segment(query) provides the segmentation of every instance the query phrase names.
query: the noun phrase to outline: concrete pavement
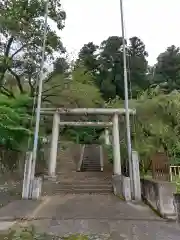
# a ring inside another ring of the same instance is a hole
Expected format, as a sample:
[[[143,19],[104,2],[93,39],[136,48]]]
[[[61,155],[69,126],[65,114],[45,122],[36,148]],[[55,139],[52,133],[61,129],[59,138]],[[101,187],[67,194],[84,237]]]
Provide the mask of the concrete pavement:
[[[90,239],[103,239],[122,240],[120,239],[129,240],[170,240],[168,239],[176,240],[180,240],[180,228],[174,223],[168,223],[157,216],[146,206],[142,204],[140,205],[129,204],[122,201],[118,198],[110,194],[102,195],[88,195],[90,194],[78,195],[69,194],[65,195],[58,195],[50,197],[46,204],[34,215],[33,219],[29,219],[28,223],[37,227],[38,231],[62,236],[72,234],[82,233],[91,236]]]
[[[8,231],[6,230],[11,229],[16,225],[18,225],[19,221],[22,221],[24,225],[30,217],[30,219],[31,219],[38,214],[38,213],[44,205],[46,202],[47,204],[48,197],[45,197],[41,200],[43,201],[24,200],[16,200],[11,202],[5,206],[1,208],[0,209],[0,231]]]

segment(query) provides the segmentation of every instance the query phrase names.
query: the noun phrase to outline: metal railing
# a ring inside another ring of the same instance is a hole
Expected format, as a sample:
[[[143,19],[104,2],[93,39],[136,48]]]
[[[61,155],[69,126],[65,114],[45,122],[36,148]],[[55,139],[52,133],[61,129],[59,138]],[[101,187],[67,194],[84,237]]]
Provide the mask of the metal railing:
[[[172,182],[173,181],[177,181],[179,179],[180,181],[180,166],[177,166],[174,165],[170,166],[169,172],[170,174],[170,181]]]

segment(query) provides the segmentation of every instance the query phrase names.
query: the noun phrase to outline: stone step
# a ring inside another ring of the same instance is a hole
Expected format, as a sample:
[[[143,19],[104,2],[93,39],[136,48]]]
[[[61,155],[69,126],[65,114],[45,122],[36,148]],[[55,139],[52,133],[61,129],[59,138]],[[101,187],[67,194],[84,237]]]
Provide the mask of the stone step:
[[[88,165],[101,166],[99,163],[93,163],[87,162],[82,164],[83,165]]]
[[[101,167],[95,167],[87,166],[83,166],[82,169],[93,170],[101,170]]]
[[[97,184],[99,185],[91,184],[79,184],[75,185],[69,184],[54,184],[54,185],[53,187],[52,185],[48,187],[61,188],[86,188],[90,189],[95,188],[99,189],[100,187],[100,189],[103,188],[103,189],[106,188],[112,188],[112,185],[110,184]],[[44,188],[47,187],[49,186],[44,186]]]
[[[84,163],[86,164],[81,165],[84,166],[89,166],[100,167],[102,165],[98,164]]]
[[[43,185],[43,191],[52,192],[50,191],[56,192],[54,191],[68,190],[72,191],[78,189],[87,190],[87,189],[92,191],[105,190],[112,191],[112,184],[108,182],[93,182],[95,183],[89,182],[79,182],[73,183],[68,182],[54,183],[48,183],[47,181],[47,183]]]
[[[85,163],[81,165],[83,166],[87,166],[92,167],[90,166],[95,167],[100,167],[102,165],[98,164],[93,164],[89,163]]]
[[[97,169],[102,168],[100,166],[96,166],[86,165],[87,166],[83,166],[82,168],[86,168]]]
[[[108,181],[106,182],[107,181],[102,182],[98,181],[99,182],[95,181],[77,181],[73,182],[64,181],[60,182],[47,182],[42,185],[45,186],[65,186],[63,185],[71,187],[74,186],[112,186],[112,183]]]
[[[85,165],[87,166],[83,166],[83,168],[85,168],[98,169],[102,167],[98,166],[91,166]]]
[[[87,185],[102,186],[112,186],[112,185],[111,181],[103,181],[105,182],[101,181],[76,181],[73,182],[69,181],[62,181],[64,180],[57,182],[47,182],[43,184],[43,186],[56,185],[58,186],[59,185],[77,186],[79,185],[83,186],[81,185]]]
[[[102,166],[100,164],[96,164],[86,163],[81,166]]]
[[[104,193],[111,193],[113,188],[112,189],[112,185],[110,181],[97,181],[93,180],[88,181],[88,178],[86,181],[82,181],[66,182],[57,182],[51,183],[47,182],[43,184],[42,193],[43,191],[44,195],[49,195],[61,193],[79,193],[77,194],[84,193],[95,193],[99,194]]]
[[[83,163],[88,162],[95,163],[99,164],[101,162],[99,161],[94,161],[90,159],[85,159],[87,160],[83,160]]]
[[[95,161],[88,159],[87,160],[83,160],[83,163],[86,163],[87,162],[99,164],[101,162],[99,161]]]
[[[102,167],[99,165],[95,165],[89,164],[85,164],[81,166],[84,167]]]
[[[92,172],[101,172],[101,169],[82,169],[82,171],[87,172],[85,171]]]
[[[54,188],[52,192],[51,191],[43,191],[43,195],[52,195],[53,192],[53,196],[54,195],[61,193],[67,193],[82,194],[89,193],[89,194],[93,193],[100,194],[106,193],[110,193],[112,192],[112,188],[104,189],[86,189],[78,188],[72,189],[66,188],[68,189],[58,189],[54,190]]]
[[[104,174],[104,172],[97,173],[87,172],[76,172],[81,174],[77,175],[73,175],[75,176],[68,174],[70,175],[57,174],[57,179],[61,179],[65,178],[73,182],[74,181],[84,181],[88,179],[90,181],[96,180],[97,181],[102,181],[107,180],[111,181],[112,179],[112,177]],[[91,173],[92,177],[90,175]],[[100,176],[97,176],[98,175]]]

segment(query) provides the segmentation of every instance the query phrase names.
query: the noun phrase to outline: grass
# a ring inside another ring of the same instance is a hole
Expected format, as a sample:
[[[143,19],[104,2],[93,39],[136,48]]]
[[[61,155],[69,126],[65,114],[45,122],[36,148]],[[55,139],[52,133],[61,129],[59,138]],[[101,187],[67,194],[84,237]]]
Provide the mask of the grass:
[[[36,232],[34,227],[30,226],[32,227],[23,228],[16,230],[9,230],[8,232],[4,233],[0,233],[0,240],[5,240],[3,239],[10,240],[60,240],[58,239],[65,240],[87,240],[89,239],[88,236],[79,234],[66,236],[64,237],[54,236],[46,234],[40,234]]]
[[[68,240],[88,240],[88,237],[84,235],[70,235],[72,236],[68,236],[67,238],[65,237],[61,239]]]

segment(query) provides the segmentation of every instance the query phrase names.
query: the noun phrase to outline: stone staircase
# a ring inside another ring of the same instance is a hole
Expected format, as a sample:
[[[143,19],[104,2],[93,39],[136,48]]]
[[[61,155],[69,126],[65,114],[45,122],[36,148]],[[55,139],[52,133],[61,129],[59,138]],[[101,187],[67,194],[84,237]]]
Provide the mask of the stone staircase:
[[[93,145],[86,145],[84,150],[84,154],[81,168],[81,171],[94,172],[99,172],[101,171],[100,156],[100,150],[99,146]]]
[[[79,150],[79,146],[75,147],[77,151],[74,150],[74,146],[65,149],[60,151],[58,157],[58,162],[56,171],[57,173],[57,178],[53,180],[44,180],[42,190],[43,195],[54,195],[70,193],[77,194],[83,194],[87,193],[92,194],[108,194],[112,192],[112,185],[111,181],[112,177],[112,171],[107,171],[101,172],[100,159],[100,152],[98,146],[92,145],[94,146],[89,145],[85,148],[84,155],[82,166],[82,171],[77,173],[77,163],[79,160],[80,154],[76,154]]]
[[[55,181],[49,182],[51,181],[45,181],[43,185],[43,195],[48,195],[65,194],[70,193],[79,194],[83,194],[87,193],[92,194],[107,194],[112,192],[112,188],[111,179],[107,177],[101,175],[101,176],[86,174],[82,172],[76,172],[73,177],[71,176],[70,175],[68,179],[63,179],[63,176],[59,177]]]

